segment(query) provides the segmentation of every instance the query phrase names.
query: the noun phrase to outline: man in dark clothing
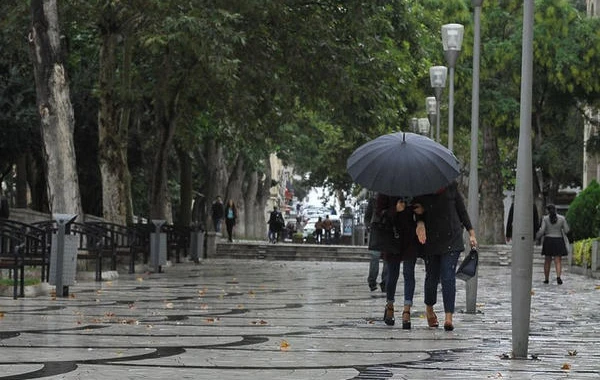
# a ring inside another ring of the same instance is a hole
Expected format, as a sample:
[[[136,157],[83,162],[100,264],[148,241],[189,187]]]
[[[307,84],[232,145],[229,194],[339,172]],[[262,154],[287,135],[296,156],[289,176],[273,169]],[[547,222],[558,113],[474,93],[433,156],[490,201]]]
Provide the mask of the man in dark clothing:
[[[203,231],[205,230],[206,212],[206,204],[205,197],[202,193],[197,193],[194,199],[192,209],[192,226],[198,229]]]
[[[269,240],[272,244],[278,242],[279,235],[285,224],[283,216],[276,206],[274,206],[269,218],[268,222],[269,228]]]
[[[213,202],[212,207],[212,218],[215,232],[221,232],[221,228],[222,220],[224,216],[224,207],[221,196],[217,196],[215,201]]]

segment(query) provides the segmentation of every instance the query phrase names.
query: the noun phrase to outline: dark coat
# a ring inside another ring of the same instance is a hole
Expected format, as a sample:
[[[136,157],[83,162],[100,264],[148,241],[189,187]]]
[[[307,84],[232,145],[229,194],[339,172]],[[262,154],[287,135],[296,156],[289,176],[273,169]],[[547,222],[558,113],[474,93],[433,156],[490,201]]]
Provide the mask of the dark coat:
[[[458,189],[456,182],[452,182],[449,186],[435,194],[420,196],[413,199],[413,204],[421,204],[424,209],[424,214],[416,218],[424,221],[426,230],[426,242],[424,246],[425,255],[440,255],[455,251],[463,251],[465,248],[463,240],[463,227],[467,230],[472,229],[472,225],[464,203],[464,200]]]
[[[416,223],[413,211],[408,205],[403,212],[396,212],[396,204],[400,197],[391,197],[382,194],[378,194],[376,202],[375,217],[380,221],[387,219],[395,228],[400,237],[399,241],[401,254],[394,254],[383,250],[382,254],[385,261],[399,261],[415,259],[417,255],[417,251],[421,245],[418,241],[416,233]]]

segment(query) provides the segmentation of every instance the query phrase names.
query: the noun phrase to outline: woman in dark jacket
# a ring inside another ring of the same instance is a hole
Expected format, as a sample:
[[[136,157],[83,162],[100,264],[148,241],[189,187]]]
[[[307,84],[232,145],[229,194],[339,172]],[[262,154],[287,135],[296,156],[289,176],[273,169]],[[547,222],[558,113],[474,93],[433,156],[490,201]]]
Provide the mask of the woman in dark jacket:
[[[225,208],[224,214],[226,223],[226,227],[228,235],[228,241],[233,243],[233,229],[236,223],[237,215],[237,210],[234,202],[231,198],[227,204]]]
[[[434,194],[419,196],[413,200],[415,207],[414,211],[417,215],[417,220],[424,220],[424,225],[420,224],[417,227],[417,233],[420,242],[424,244],[425,261],[426,267],[425,290],[426,318],[430,327],[438,327],[439,323],[433,307],[437,301],[437,293],[438,283],[441,282],[445,316],[444,329],[451,332],[454,328],[452,317],[455,309],[456,281],[456,266],[460,254],[464,249],[463,234],[463,227],[469,232],[469,239],[471,247],[476,247],[477,241],[462,196],[458,190],[456,182],[453,182],[446,187]]]
[[[394,325],[394,305],[397,282],[399,277],[400,265],[403,261],[404,293],[404,300],[402,316],[402,329],[411,329],[410,311],[413,301],[415,286],[415,275],[414,271],[419,243],[415,232],[416,228],[416,222],[412,209],[404,198],[394,197],[389,197],[380,193],[377,198],[376,211],[381,220],[386,219],[393,225],[396,236],[394,250],[382,250],[383,258],[387,264],[386,297],[387,301],[384,316],[384,322],[388,325]]]

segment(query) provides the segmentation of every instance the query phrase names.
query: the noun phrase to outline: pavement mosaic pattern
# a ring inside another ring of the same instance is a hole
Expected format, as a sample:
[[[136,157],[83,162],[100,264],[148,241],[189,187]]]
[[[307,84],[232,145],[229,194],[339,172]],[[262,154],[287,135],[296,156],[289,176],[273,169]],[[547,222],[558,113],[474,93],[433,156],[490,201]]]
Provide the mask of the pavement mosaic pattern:
[[[385,298],[380,291],[370,292],[366,282],[368,263],[223,260],[210,259],[199,264],[183,263],[165,268],[164,273],[123,275],[117,280],[100,283],[85,281],[72,286],[68,298],[42,296],[13,300],[7,296],[0,299],[0,379],[325,379],[600,379],[600,281],[564,273],[565,285],[541,284],[541,268],[534,268],[529,358],[525,360],[510,359],[512,341],[510,294],[510,267],[480,267],[477,314],[456,313],[454,332],[428,328],[423,313],[423,264],[417,265],[417,286],[412,331],[385,325],[382,321]],[[464,283],[458,280],[457,309],[464,307]],[[441,291],[437,311],[441,315]],[[403,291],[400,280],[398,294]]]

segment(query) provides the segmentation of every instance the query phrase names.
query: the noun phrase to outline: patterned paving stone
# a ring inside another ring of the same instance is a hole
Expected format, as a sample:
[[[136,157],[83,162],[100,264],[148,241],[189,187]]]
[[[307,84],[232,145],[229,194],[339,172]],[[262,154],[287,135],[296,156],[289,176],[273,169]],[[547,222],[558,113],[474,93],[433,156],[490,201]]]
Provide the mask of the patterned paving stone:
[[[600,291],[597,280],[565,273],[563,286],[534,280],[531,311],[530,358],[526,360],[509,359],[512,341],[509,267],[480,267],[477,314],[456,313],[454,332],[428,328],[423,313],[423,264],[417,264],[417,286],[412,330],[386,326],[382,320],[385,297],[380,291],[370,292],[366,283],[367,263],[293,262],[210,259],[199,265],[184,263],[166,268],[163,273],[126,275],[109,282],[82,281],[71,287],[68,299],[42,296],[13,300],[9,297],[0,298],[0,379],[324,379],[600,379],[600,354],[597,343],[600,332]],[[458,281],[457,309],[465,308],[464,282]],[[535,267],[533,277],[540,278],[541,268]],[[441,313],[441,291],[437,311]],[[397,293],[403,293],[401,281]]]

